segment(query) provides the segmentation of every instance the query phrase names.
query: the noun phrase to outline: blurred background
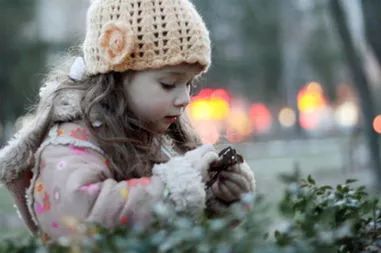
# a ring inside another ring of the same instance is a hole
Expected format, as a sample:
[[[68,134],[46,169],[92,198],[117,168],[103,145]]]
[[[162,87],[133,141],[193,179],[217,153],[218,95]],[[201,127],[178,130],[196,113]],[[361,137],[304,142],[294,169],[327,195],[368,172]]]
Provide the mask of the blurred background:
[[[311,174],[321,184],[340,184],[347,178],[355,178],[376,195],[381,190],[381,176],[379,135],[381,131],[381,100],[377,98],[381,93],[381,15],[381,0],[193,0],[210,30],[213,50],[213,65],[209,72],[199,83],[187,111],[194,125],[205,143],[215,143],[219,149],[231,143],[243,155],[256,173],[258,192],[262,193],[271,202],[278,200],[283,189],[277,175],[299,169],[302,175]],[[0,146],[4,146],[15,132],[15,123],[35,102],[42,79],[61,56],[80,45],[84,37],[86,11],[89,4],[89,0],[0,0]],[[15,212],[12,201],[5,189],[0,187],[0,237],[25,230]]]

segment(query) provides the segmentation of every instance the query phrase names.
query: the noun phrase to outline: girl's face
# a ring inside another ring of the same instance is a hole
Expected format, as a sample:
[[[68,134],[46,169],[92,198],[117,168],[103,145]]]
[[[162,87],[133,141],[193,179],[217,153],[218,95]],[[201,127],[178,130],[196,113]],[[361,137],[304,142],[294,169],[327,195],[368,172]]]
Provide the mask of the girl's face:
[[[130,109],[137,117],[145,123],[146,127],[155,132],[164,133],[172,123],[174,123],[184,111],[185,107],[190,103],[190,94],[191,82],[196,75],[200,73],[201,69],[200,65],[180,64],[181,65],[170,66],[159,69],[155,69],[135,72],[129,78],[125,78],[124,83],[124,89],[128,98]]]

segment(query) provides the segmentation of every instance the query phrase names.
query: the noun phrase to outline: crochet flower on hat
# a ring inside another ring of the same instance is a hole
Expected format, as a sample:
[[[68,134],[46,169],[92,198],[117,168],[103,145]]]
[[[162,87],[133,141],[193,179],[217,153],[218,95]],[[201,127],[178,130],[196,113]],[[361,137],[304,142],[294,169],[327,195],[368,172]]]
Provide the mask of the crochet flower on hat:
[[[109,22],[103,26],[99,40],[102,57],[111,65],[117,65],[123,62],[127,56],[131,53],[134,47],[134,33],[129,27],[124,24],[120,22]]]

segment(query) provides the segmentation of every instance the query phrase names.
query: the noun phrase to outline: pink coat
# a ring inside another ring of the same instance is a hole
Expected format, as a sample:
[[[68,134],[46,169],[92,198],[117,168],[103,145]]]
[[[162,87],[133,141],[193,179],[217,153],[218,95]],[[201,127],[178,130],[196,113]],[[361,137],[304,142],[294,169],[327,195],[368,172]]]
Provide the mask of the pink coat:
[[[110,161],[96,143],[86,128],[74,123],[64,123],[53,127],[39,149],[36,156],[36,165],[32,182],[28,192],[29,200],[28,206],[33,219],[40,229],[51,238],[57,238],[64,235],[70,235],[79,223],[79,221],[95,223],[111,228],[131,222],[146,221],[150,216],[153,204],[164,198],[164,183],[157,174],[151,177],[128,179],[118,182],[114,179],[109,167]]]

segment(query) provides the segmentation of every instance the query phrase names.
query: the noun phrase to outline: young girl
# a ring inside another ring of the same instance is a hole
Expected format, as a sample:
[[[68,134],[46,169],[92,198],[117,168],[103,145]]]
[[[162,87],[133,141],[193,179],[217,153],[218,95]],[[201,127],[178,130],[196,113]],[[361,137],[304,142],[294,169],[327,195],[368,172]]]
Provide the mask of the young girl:
[[[195,217],[205,212],[216,215],[224,211],[227,206],[239,200],[242,194],[254,191],[255,183],[253,173],[246,163],[236,165],[221,173],[219,178],[209,190],[205,188],[210,164],[219,158],[215,150],[211,145],[202,145],[187,120],[184,110],[190,101],[190,89],[193,81],[206,72],[210,64],[210,45],[209,34],[201,18],[192,4],[187,0],[94,0],[88,10],[86,38],[82,46],[84,58],[77,58],[69,70],[53,72],[40,90],[40,100],[35,112],[25,123],[18,133],[0,153],[0,179],[14,196],[20,213],[31,231],[37,235],[54,239],[75,234],[76,224],[91,222],[110,228],[149,220],[153,205],[161,201],[169,202],[178,211]]]

